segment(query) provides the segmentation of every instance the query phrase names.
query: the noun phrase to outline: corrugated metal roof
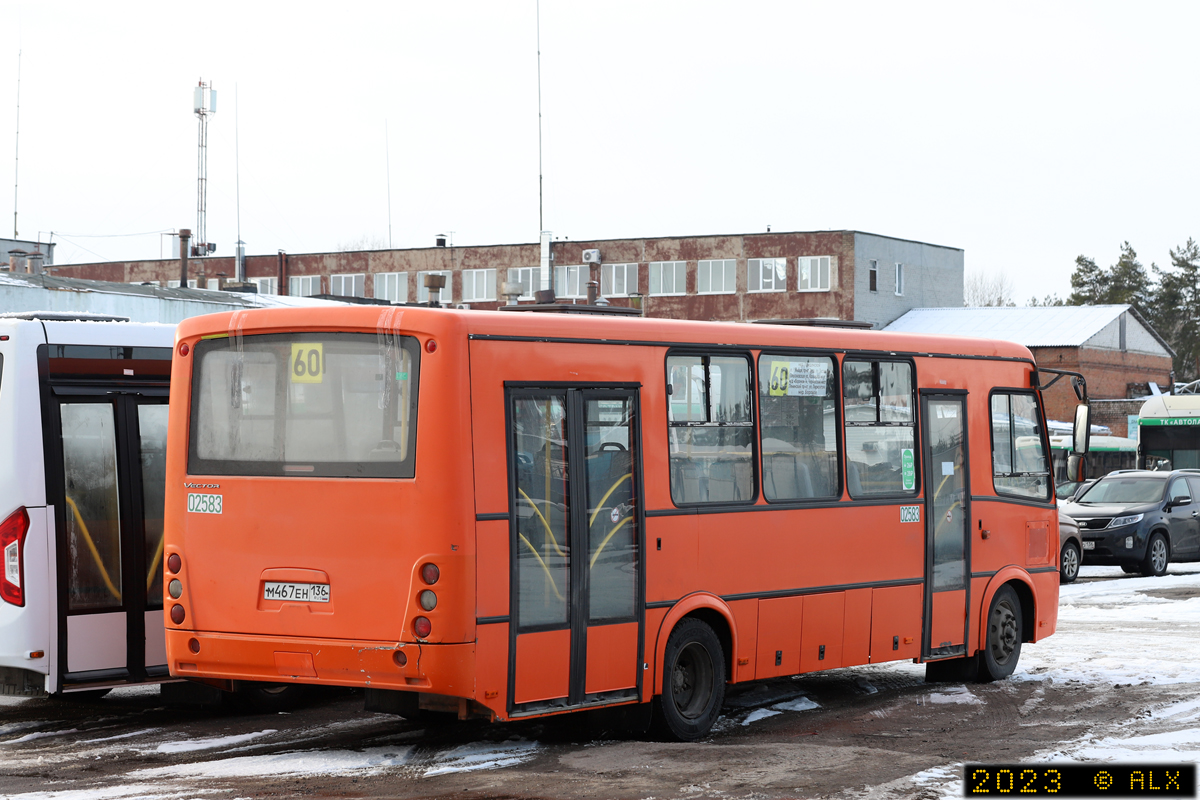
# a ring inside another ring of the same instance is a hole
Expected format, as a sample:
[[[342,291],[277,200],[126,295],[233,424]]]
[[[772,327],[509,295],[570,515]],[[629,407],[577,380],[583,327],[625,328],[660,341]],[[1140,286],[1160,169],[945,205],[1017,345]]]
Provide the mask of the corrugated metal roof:
[[[1086,306],[925,308],[910,310],[883,329],[890,332],[913,332],[1008,340],[1030,347],[1060,347],[1081,346],[1131,307],[1127,305],[1091,305]]]

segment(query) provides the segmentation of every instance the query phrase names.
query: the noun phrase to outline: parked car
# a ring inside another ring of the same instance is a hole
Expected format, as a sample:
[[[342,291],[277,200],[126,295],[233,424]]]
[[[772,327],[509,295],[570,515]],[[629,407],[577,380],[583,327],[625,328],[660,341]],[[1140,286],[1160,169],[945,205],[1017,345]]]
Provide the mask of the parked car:
[[[1083,564],[1120,565],[1126,572],[1154,576],[1163,575],[1170,561],[1200,561],[1200,470],[1184,469],[1165,472],[1134,470],[1116,471],[1098,480],[1071,501],[1062,505],[1061,510],[1076,521],[1081,536]]]
[[[1060,509],[1059,514],[1060,536],[1060,584],[1072,583],[1078,576],[1082,554],[1082,540],[1079,533],[1079,526],[1072,518]]]
[[[1056,498],[1060,501],[1069,501],[1078,495],[1092,483],[1096,479],[1091,479],[1080,482],[1074,481],[1068,481],[1057,484],[1055,488],[1055,492]]]

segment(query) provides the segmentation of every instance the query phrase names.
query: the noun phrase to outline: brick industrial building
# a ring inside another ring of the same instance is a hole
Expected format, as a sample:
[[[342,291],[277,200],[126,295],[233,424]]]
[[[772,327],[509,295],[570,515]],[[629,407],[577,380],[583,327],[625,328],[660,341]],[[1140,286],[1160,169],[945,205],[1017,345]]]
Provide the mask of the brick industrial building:
[[[1104,305],[1019,308],[931,308],[912,310],[887,326],[887,330],[1001,339],[1018,342],[1030,348],[1038,365],[1079,372],[1086,377],[1093,406],[1093,423],[1109,426],[1115,436],[1127,436],[1127,416],[1137,415],[1144,396],[1150,393],[1149,383],[1156,383],[1165,393],[1171,385],[1173,350],[1129,305]],[[1077,400],[1067,381],[1061,381],[1044,394],[1048,419],[1071,421]]]
[[[878,329],[912,308],[962,305],[964,252],[960,249],[854,231],[825,231],[551,242],[547,235],[541,243],[258,256],[245,257],[246,279],[268,294],[355,296],[397,302],[426,302],[423,275],[441,273],[449,279],[438,300],[487,310],[500,306],[505,281],[523,286],[520,302],[532,302],[535,290],[553,288],[560,301],[585,298],[590,266],[583,264],[584,250],[598,250],[603,263],[597,271],[602,295],[616,306],[642,305],[645,316],[710,320],[740,320],[821,317],[870,322]],[[179,262],[172,259],[56,266],[56,276],[178,287]],[[233,257],[206,257],[190,261],[189,279],[199,288],[217,288],[237,273]]]

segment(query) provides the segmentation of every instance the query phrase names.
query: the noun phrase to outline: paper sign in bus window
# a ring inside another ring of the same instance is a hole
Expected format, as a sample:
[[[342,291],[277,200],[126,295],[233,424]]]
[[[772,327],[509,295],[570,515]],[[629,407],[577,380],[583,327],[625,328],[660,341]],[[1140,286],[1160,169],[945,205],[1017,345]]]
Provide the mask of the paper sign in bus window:
[[[291,343],[290,375],[292,383],[321,383],[324,369],[323,343]]]
[[[818,361],[772,361],[771,366],[769,396],[820,397],[824,397],[827,391],[829,362],[823,360]]]

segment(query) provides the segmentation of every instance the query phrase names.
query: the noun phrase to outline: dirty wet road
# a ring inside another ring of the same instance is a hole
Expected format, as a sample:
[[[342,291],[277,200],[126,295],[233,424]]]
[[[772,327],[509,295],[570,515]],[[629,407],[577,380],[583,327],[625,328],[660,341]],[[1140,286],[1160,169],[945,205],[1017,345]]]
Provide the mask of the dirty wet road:
[[[1200,658],[1200,569],[1174,567],[1163,580],[1114,576],[1095,567],[1064,592],[1059,634],[1025,649],[1015,679],[991,684],[924,684],[924,667],[907,663],[851,668],[731,687],[722,719],[707,741],[691,744],[640,741],[602,729],[597,722],[577,717],[499,725],[472,722],[423,727],[397,717],[363,712],[361,694],[351,690],[324,691],[290,714],[265,714],[246,709],[184,710],[165,707],[154,688],[124,689],[97,701],[4,700],[0,708],[0,795],[23,798],[447,797],[586,798],[960,797],[961,763],[1045,760],[1048,754],[1098,759],[1160,754],[1177,760],[1200,745]]]

